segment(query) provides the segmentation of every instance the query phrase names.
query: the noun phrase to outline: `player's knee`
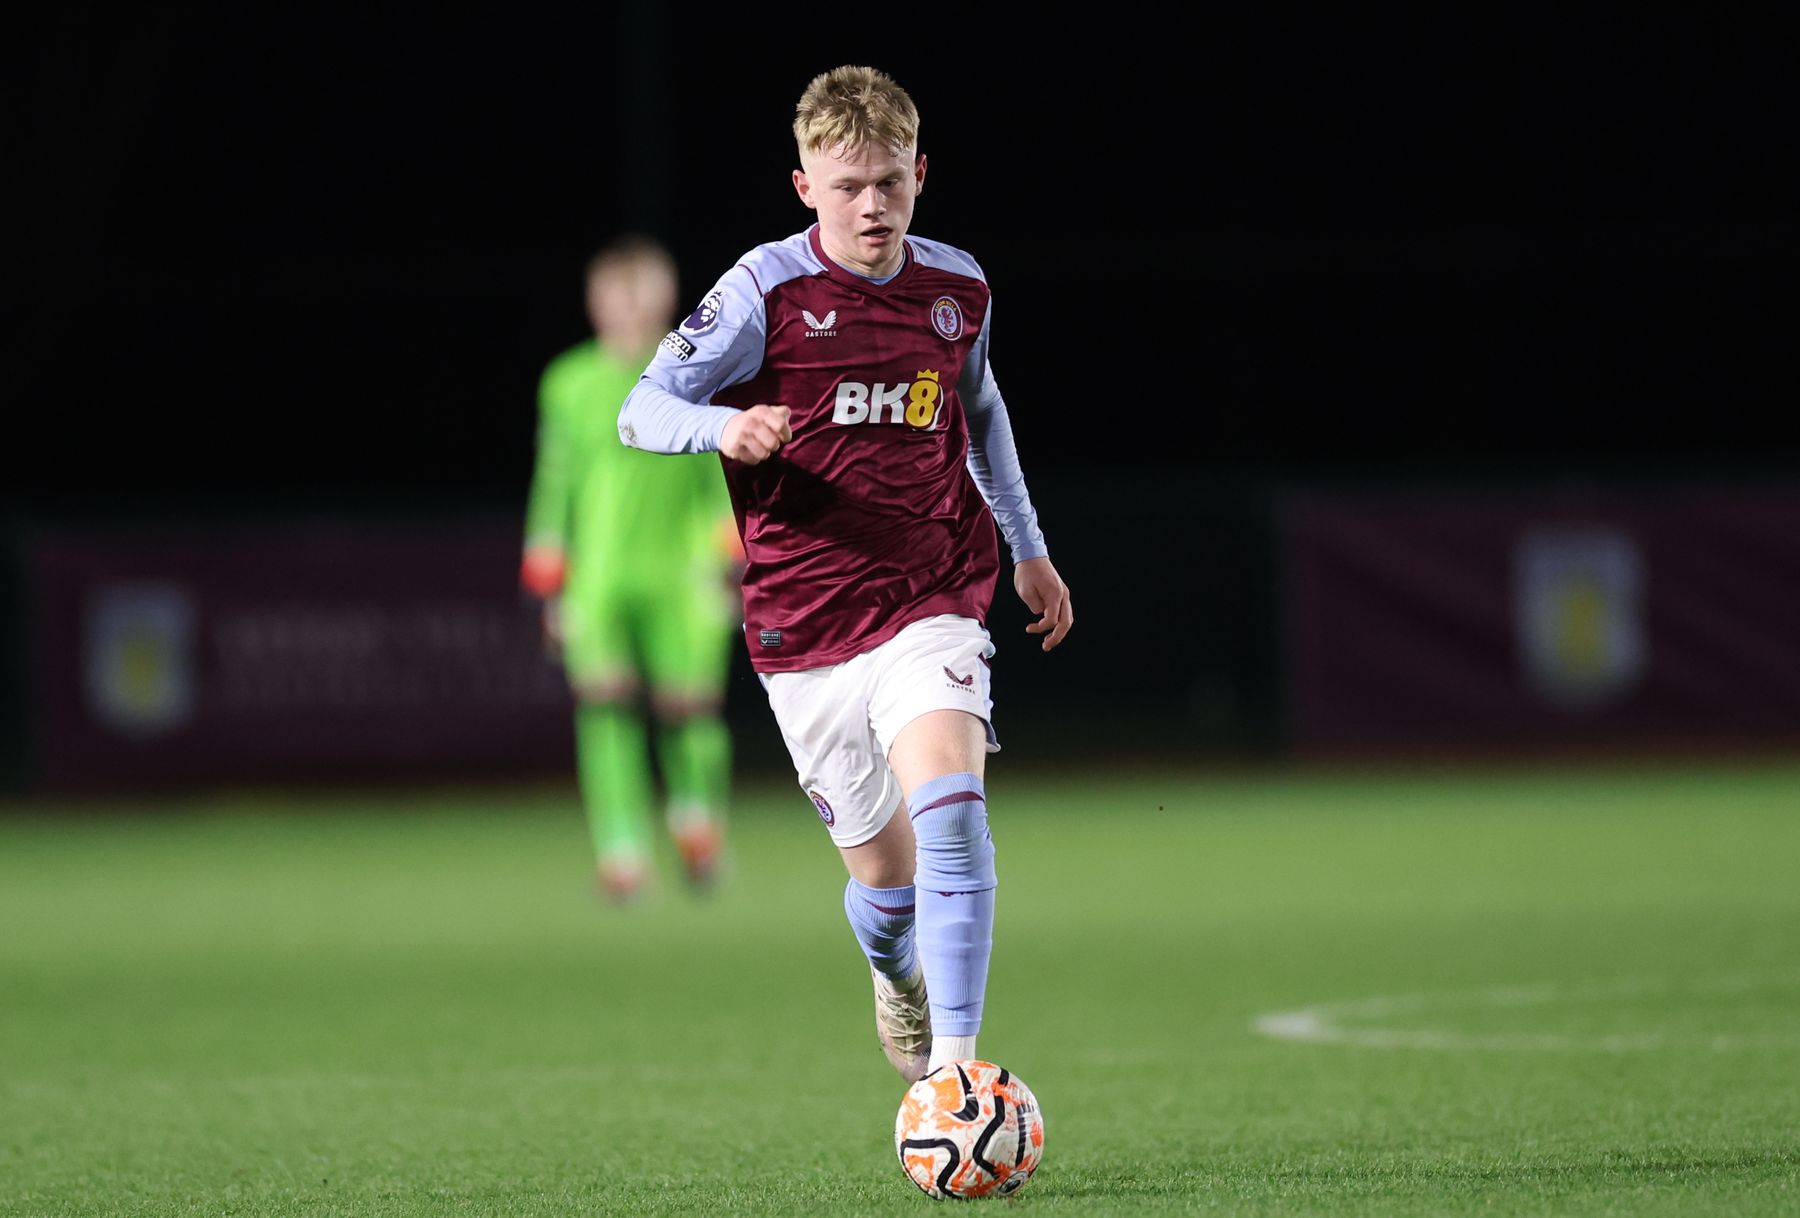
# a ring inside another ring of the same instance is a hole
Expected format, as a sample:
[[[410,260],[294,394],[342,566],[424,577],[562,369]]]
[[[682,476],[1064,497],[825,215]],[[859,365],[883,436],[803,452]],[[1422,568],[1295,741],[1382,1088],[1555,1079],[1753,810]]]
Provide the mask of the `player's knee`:
[[[573,693],[580,702],[587,705],[606,706],[626,705],[634,702],[638,696],[639,683],[633,674],[606,674],[608,675],[574,678],[571,682]]]
[[[676,726],[689,720],[716,715],[719,710],[719,701],[709,695],[687,692],[653,691],[651,697],[652,712],[659,721],[668,726]]]
[[[980,891],[996,887],[995,852],[979,782],[971,777],[967,784],[975,789],[957,793],[967,797],[931,801],[912,817],[917,847],[916,884],[937,891]]]

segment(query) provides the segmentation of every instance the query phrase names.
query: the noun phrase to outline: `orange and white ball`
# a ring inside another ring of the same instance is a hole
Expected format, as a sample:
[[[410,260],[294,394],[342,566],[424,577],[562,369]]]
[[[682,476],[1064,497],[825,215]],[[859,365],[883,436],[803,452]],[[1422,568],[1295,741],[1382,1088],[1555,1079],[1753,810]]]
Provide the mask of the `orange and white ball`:
[[[999,1065],[987,1061],[963,1060],[940,1066],[909,1087],[896,1114],[895,1149],[906,1174],[922,1191],[937,1199],[1006,1196],[1024,1186],[1041,1163],[1044,1143],[1044,1119],[1033,1091],[1019,1078]]]

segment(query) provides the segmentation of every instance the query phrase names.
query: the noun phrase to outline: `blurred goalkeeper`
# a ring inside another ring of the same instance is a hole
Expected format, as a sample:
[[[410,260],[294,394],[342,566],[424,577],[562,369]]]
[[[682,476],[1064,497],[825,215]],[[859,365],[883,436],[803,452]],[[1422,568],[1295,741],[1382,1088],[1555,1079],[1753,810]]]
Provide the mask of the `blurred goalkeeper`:
[[[576,701],[575,732],[579,785],[597,859],[597,881],[603,895],[620,902],[639,894],[649,881],[657,836],[654,812],[661,794],[664,820],[688,883],[701,890],[717,882],[722,861],[733,748],[721,708],[739,611],[736,591],[742,556],[728,493],[716,458],[671,459],[626,447],[615,430],[619,407],[676,317],[678,267],[663,244],[631,234],[602,249],[587,266],[586,304],[594,336],[557,356],[540,377],[536,460],[528,497],[521,581],[542,604],[545,642],[561,657]]]

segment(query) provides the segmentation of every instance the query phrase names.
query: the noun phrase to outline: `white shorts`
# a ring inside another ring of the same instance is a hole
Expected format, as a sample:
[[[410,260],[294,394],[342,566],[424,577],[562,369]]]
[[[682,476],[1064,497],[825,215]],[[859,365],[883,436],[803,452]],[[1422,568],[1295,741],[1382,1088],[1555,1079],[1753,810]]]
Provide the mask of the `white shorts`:
[[[921,714],[942,709],[965,710],[980,717],[986,726],[988,753],[1000,748],[993,726],[989,659],[995,651],[988,633],[977,621],[961,615],[940,615],[910,624],[887,642],[839,664],[794,672],[759,674],[801,784],[838,847],[857,846],[877,834],[898,805],[902,794],[886,759],[897,733]]]

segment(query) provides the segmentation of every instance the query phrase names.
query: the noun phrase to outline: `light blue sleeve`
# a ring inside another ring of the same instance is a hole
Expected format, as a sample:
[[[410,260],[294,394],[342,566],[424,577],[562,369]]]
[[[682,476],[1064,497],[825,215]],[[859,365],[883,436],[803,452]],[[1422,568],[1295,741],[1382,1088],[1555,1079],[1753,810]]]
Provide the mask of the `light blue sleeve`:
[[[671,454],[715,452],[720,449],[723,431],[731,416],[739,412],[735,408],[697,405],[666,391],[645,375],[628,395],[621,409],[618,427],[620,439],[627,446],[653,452]]]
[[[971,474],[993,513],[999,530],[1008,546],[1014,563],[1049,554],[1022,472],[1007,409],[988,362],[988,329],[985,320],[964,367],[958,390],[968,420],[971,441],[967,464]]]
[[[739,411],[734,407],[710,405],[712,396],[724,387],[753,377],[760,369],[765,347],[767,323],[763,297],[752,274],[741,264],[723,275],[692,314],[664,338],[640,379],[622,403],[618,421],[619,436],[626,445],[648,451],[673,454],[718,451],[726,422]]]

